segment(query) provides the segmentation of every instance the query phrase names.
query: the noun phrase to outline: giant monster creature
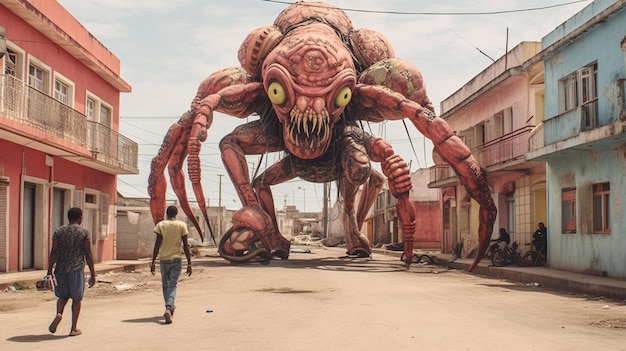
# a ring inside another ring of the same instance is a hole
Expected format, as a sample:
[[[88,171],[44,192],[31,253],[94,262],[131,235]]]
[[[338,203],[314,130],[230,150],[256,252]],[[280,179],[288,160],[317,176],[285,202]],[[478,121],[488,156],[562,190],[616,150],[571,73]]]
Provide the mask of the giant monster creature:
[[[402,233],[407,266],[412,258],[415,227],[415,209],[409,198],[411,187],[410,169],[388,142],[364,132],[363,123],[407,119],[426,137],[433,142],[435,152],[450,164],[469,193],[479,204],[479,247],[470,271],[478,264],[488,246],[496,214],[485,174],[466,146],[452,131],[444,120],[436,116],[419,70],[409,62],[396,58],[392,47],[382,35],[370,29],[354,29],[350,20],[342,10],[322,2],[299,2],[289,6],[279,14],[273,25],[256,29],[243,42],[238,53],[241,67],[223,69],[210,75],[201,83],[189,110],[169,128],[159,152],[152,161],[148,187],[151,212],[155,223],[164,218],[167,182],[164,172],[167,167],[171,184],[184,212],[202,235],[199,224],[190,208],[182,169],[185,159],[195,197],[207,223],[208,219],[200,177],[200,147],[206,139],[215,111],[240,118],[258,114],[259,118],[239,126],[221,140],[220,147],[223,163],[243,205],[234,215],[232,227],[223,236],[218,248],[220,255],[231,262],[260,261],[267,264],[274,257],[288,259],[290,243],[279,233],[271,187],[297,177],[310,182],[336,182],[344,200],[343,215],[347,251],[349,255],[367,257],[372,253],[370,244],[360,229],[384,182],[384,176],[371,167],[371,162],[379,162],[392,195],[397,198],[397,212]],[[251,182],[246,155],[261,155],[272,152],[284,152],[284,158],[269,167]],[[362,190],[357,207],[356,196],[360,186]]]

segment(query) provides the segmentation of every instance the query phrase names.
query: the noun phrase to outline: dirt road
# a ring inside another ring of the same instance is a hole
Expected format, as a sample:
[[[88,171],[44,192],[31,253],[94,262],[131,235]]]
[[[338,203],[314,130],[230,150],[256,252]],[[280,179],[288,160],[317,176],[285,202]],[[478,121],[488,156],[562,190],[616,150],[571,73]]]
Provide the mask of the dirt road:
[[[269,265],[233,265],[217,257],[207,257],[194,261],[194,274],[180,281],[174,324],[163,325],[163,310],[159,279],[146,272],[101,275],[98,287],[88,291],[79,327],[83,330],[83,336],[67,337],[70,316],[66,313],[56,335],[49,334],[46,329],[54,314],[53,294],[33,291],[14,293],[20,297],[20,307],[0,311],[0,350],[82,350],[88,348],[99,350],[249,350],[423,350],[621,350],[626,331],[621,327],[626,319],[626,307],[616,302],[547,292],[538,287],[522,285],[474,276],[436,266],[412,267],[408,272],[397,258],[375,254],[371,260],[344,258],[341,250],[314,248],[312,253],[292,254],[288,261],[274,261]],[[0,306],[6,306],[4,292],[0,296]]]

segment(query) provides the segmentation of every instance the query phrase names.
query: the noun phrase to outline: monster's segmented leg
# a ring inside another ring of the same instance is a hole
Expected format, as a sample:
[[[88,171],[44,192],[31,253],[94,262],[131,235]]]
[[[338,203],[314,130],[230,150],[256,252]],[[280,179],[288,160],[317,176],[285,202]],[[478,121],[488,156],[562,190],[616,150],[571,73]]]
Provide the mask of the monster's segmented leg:
[[[202,238],[203,235],[198,222],[192,214],[184,185],[185,179],[184,175],[182,171],[182,166],[187,155],[187,144],[180,141],[187,139],[190,133],[189,125],[193,118],[193,113],[190,110],[182,115],[178,122],[174,124],[169,128],[167,133],[157,155],[153,159],[151,163],[151,171],[148,181],[148,191],[150,198],[150,208],[154,223],[157,223],[165,218],[165,195],[167,187],[167,181],[164,175],[165,168],[168,167],[168,172],[173,189],[179,199],[184,212],[192,221]]]
[[[378,76],[390,76],[404,83],[400,84],[389,78],[394,83],[393,87],[402,91],[392,91],[383,86],[360,84],[354,89],[354,99],[363,109],[364,118],[375,120],[382,119],[397,120],[408,118],[422,134],[433,142],[434,149],[453,169],[468,192],[480,205],[479,215],[478,250],[474,260],[468,270],[473,270],[481,260],[489,245],[497,212],[487,180],[486,172],[482,169],[467,147],[453,132],[445,120],[435,115],[429,99],[425,94],[419,71],[407,62],[393,62],[389,65],[379,69],[388,69],[387,75],[365,73],[363,80],[374,79]],[[407,81],[407,77],[413,80]],[[387,84],[387,80],[381,82]],[[423,105],[415,101],[423,102]]]
[[[165,208],[165,195],[167,188],[167,181],[163,172],[168,166],[170,181],[184,212],[191,221],[203,238],[203,234],[196,217],[190,207],[185,187],[185,176],[181,169],[186,158],[188,162],[188,171],[196,199],[207,223],[208,219],[200,177],[200,151],[201,143],[207,139],[207,132],[212,122],[214,110],[241,118],[252,115],[263,103],[263,99],[258,99],[263,92],[262,84],[253,82],[242,68],[229,68],[214,73],[205,79],[200,85],[189,110],[175,123],[168,130],[158,154],[153,158],[148,184],[148,191],[151,199],[150,206],[154,223],[164,220]]]
[[[414,104],[403,104],[412,112],[416,112],[411,120],[420,131],[433,142],[434,149],[452,168],[472,198],[477,201],[480,206],[479,212],[478,249],[474,260],[467,270],[472,271],[478,264],[488,248],[496,217],[497,209],[491,195],[486,173],[472,155],[468,147],[453,132],[447,123],[429,110],[420,108],[414,110]]]
[[[374,138],[369,142],[368,149],[373,161],[380,162],[382,170],[388,180],[389,191],[397,200],[396,209],[400,226],[402,232],[404,247],[404,255],[407,266],[412,262],[414,244],[415,226],[415,208],[409,197],[409,193],[412,188],[410,169],[405,161],[398,155],[394,151],[390,144],[386,141],[380,138]]]
[[[265,260],[270,255],[275,255],[281,258],[288,258],[290,243],[278,232],[273,205],[268,204],[268,195],[271,199],[270,185],[294,177],[284,173],[277,173],[282,167],[280,163],[271,167],[258,177],[255,183],[260,193],[260,202],[249,179],[249,170],[245,155],[260,154],[282,150],[282,145],[279,138],[272,131],[268,131],[260,121],[254,121],[238,127],[231,133],[224,137],[220,143],[220,148],[224,165],[244,207],[233,216],[233,230],[229,239],[220,244],[220,254],[228,260],[238,262],[245,262],[260,256]],[[258,246],[258,242],[262,242],[262,246]],[[269,182],[267,186],[262,183]]]

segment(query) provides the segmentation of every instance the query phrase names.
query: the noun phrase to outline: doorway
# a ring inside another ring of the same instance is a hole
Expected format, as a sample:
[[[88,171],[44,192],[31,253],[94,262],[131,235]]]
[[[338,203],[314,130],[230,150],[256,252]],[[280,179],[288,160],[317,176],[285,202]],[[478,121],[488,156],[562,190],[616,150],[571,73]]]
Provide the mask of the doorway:
[[[36,184],[32,183],[24,183],[23,190],[22,221],[22,239],[21,262],[21,269],[33,269],[35,260],[35,227],[36,205]]]

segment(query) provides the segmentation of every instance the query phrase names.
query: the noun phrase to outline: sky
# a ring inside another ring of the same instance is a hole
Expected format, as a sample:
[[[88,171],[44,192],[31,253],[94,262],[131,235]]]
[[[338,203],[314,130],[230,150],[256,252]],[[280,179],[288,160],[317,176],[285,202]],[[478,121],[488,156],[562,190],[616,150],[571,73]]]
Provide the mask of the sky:
[[[156,154],[167,130],[188,109],[201,81],[213,72],[225,68],[238,66],[237,53],[244,38],[254,29],[272,24],[277,15],[293,1],[251,0],[57,0],[121,61],[121,77],[132,86],[132,93],[122,93],[120,111],[120,133],[139,144],[138,175],[123,175],[118,177],[118,189],[126,197],[147,197],[147,180],[150,170],[150,161]],[[393,46],[397,57],[411,61],[421,70],[430,97],[439,113],[439,103],[451,95],[510,49],[523,41],[538,41],[591,2],[571,0],[477,0],[473,1],[447,0],[428,1],[424,0],[337,0],[327,2],[344,10],[356,28],[368,28],[382,33]],[[222,137],[247,120],[216,113],[206,141],[202,147],[202,186],[210,206],[217,206],[221,197],[221,204],[229,209],[239,209],[241,204],[221,161],[218,144]],[[411,171],[432,166],[432,144],[409,123],[407,132],[402,122],[386,122],[371,126],[371,132],[390,141],[396,152],[411,165]],[[323,186],[296,179],[272,188],[277,209],[294,204],[300,211],[320,211],[323,206]],[[257,156],[248,157],[249,167],[262,170],[281,158],[281,154],[270,154],[261,159]],[[176,199],[170,187],[167,194],[168,199]],[[193,199],[193,193],[188,185],[188,193]]]

